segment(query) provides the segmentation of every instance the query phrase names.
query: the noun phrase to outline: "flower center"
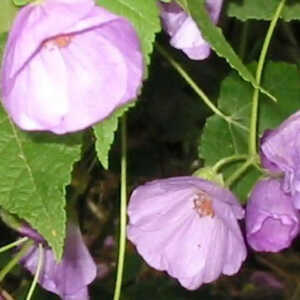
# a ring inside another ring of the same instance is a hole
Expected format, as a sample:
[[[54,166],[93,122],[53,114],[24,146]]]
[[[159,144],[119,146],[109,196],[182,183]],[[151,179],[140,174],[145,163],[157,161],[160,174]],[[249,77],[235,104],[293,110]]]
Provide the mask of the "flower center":
[[[65,48],[69,46],[72,40],[72,35],[71,35],[63,34],[65,35],[60,35],[50,39],[44,42],[44,46],[50,49],[50,50],[54,48],[52,47],[55,46],[59,48]]]
[[[209,216],[214,217],[215,214],[212,203],[212,200],[206,192],[201,191],[195,196],[197,196],[195,200],[194,198],[194,208],[200,217],[202,217]]]

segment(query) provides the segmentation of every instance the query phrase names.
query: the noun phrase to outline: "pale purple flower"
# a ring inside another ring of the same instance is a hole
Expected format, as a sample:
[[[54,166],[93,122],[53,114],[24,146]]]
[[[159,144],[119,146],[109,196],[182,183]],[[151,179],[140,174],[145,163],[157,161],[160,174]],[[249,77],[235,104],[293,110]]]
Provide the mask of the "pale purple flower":
[[[197,60],[201,60],[207,58],[210,53],[210,46],[203,38],[201,32],[191,16],[186,13],[178,4],[174,2],[168,3],[164,3],[160,2],[162,23],[164,28],[171,38],[170,43],[174,48],[180,49],[191,59]],[[221,10],[223,0],[207,0],[206,3],[207,9],[214,23],[217,23]]]
[[[291,196],[283,192],[281,188],[281,180],[277,179],[265,179],[257,182],[252,192],[246,208],[246,229],[248,242],[253,249],[257,251],[277,252],[290,246],[293,240],[299,234],[299,212],[294,208]]]
[[[237,273],[246,257],[246,249],[237,220],[243,218],[244,212],[236,199],[230,191],[221,187],[214,183],[192,176],[177,177],[153,181],[137,188],[132,194],[128,209],[129,220],[128,231],[128,239],[135,244],[139,253],[149,265],[158,270],[167,271],[169,275],[178,279],[181,284],[188,289],[196,289],[203,283],[207,283],[215,280],[222,274],[231,275]]]
[[[45,289],[58,295],[64,300],[85,300],[89,299],[87,286],[95,279],[97,270],[96,266],[83,240],[78,226],[70,223],[67,228],[67,234],[65,243],[64,254],[61,262],[57,263],[51,248],[45,247],[44,251],[44,263],[39,280],[40,285]],[[36,271],[39,257],[39,251],[37,245],[35,245],[27,256],[20,261],[33,275]],[[30,234],[31,238],[34,235]]]
[[[300,209],[300,111],[291,116],[286,120],[276,129],[267,131],[262,140],[261,145],[261,157],[263,166],[273,172],[284,172],[284,182],[282,186],[284,192],[290,194],[293,198],[294,204],[296,208]]]
[[[136,98],[140,88],[143,74],[143,60],[137,35],[132,25],[126,19],[108,12],[106,9],[96,6],[93,0],[45,0],[29,4],[21,9],[15,20],[6,45],[2,69],[2,102],[8,113],[18,126],[26,130],[47,130],[59,134],[80,130],[92,125],[106,118],[117,108]]]

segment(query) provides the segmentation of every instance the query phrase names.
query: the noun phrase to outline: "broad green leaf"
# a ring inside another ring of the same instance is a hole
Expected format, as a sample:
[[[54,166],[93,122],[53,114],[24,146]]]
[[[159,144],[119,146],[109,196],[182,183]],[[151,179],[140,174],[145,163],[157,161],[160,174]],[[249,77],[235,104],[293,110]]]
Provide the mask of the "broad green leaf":
[[[25,220],[45,238],[53,249],[58,260],[62,257],[65,232],[66,215],[65,212],[65,187],[70,183],[71,177],[72,166],[80,157],[80,149],[81,135],[57,136],[45,133],[29,133],[18,130],[4,111],[0,105],[0,133],[1,131],[0,144],[1,159],[0,168],[0,206],[12,213]]]
[[[258,87],[255,79],[253,75],[242,62],[238,55],[234,51],[231,46],[226,40],[220,28],[214,25],[207,11],[206,6],[206,0],[186,0],[186,7],[189,12],[194,20],[201,29],[201,32],[206,41],[208,41],[211,46],[219,56],[225,58],[232,68],[238,71],[239,75],[245,80],[251,83],[254,87]],[[260,90],[266,94],[274,100],[273,96],[263,89]]]
[[[130,108],[136,103],[131,103],[127,105],[120,108],[116,111],[109,117],[103,121],[93,127],[96,138],[96,149],[98,157],[101,163],[106,170],[109,166],[109,152],[113,143],[116,131],[118,127],[119,118]]]
[[[199,147],[199,156],[205,160],[205,165],[209,166],[213,165],[222,158],[237,154],[245,154],[248,150],[248,131],[253,89],[234,72],[225,79],[222,84],[219,100],[219,108],[227,115],[231,116],[234,122],[229,124],[219,117],[215,115],[209,118],[206,123]],[[284,63],[280,63],[268,62],[264,71],[263,81],[264,86],[278,99],[277,103],[271,102],[263,95],[260,96],[260,105],[258,119],[260,137],[264,130],[276,127],[290,115],[300,108],[299,100],[300,98],[300,75],[296,66]],[[259,175],[258,171],[252,170],[233,188],[243,199],[248,193],[251,186],[250,182],[254,182]],[[225,169],[225,175],[227,178],[240,163]],[[244,188],[240,188],[244,183],[249,189]],[[251,65],[249,69],[255,69],[255,65]],[[241,190],[237,191],[238,187]]]
[[[122,16],[129,20],[135,28],[139,36],[146,63],[149,64],[150,62],[150,55],[153,50],[153,45],[155,38],[156,33],[161,30],[160,24],[159,11],[156,1],[152,0],[145,0],[141,1],[131,0],[97,0],[98,5],[106,8],[110,11]]]
[[[228,7],[227,12],[228,16],[237,18],[243,21],[250,19],[267,20],[271,20],[275,13],[276,9],[280,2],[280,0],[232,0],[228,2]],[[282,13],[282,18],[286,21],[296,20],[300,20],[300,2],[297,0],[291,0],[287,1]]]
[[[11,0],[1,0],[0,3],[0,33],[7,32],[10,28],[13,22],[13,20],[18,10],[18,9],[13,3]]]
[[[98,5],[104,7],[113,12],[126,18],[132,23],[136,30],[140,39],[146,65],[150,64],[150,55],[152,52],[156,33],[161,30],[160,24],[159,9],[155,0],[145,0],[141,1],[131,0],[97,0]],[[108,157],[111,146],[114,140],[115,132],[118,127],[118,118],[129,108],[125,106],[126,107],[120,109],[115,112],[107,119],[94,127],[95,134],[97,139],[96,144],[96,148],[99,160],[106,169],[108,168]],[[147,69],[144,76],[147,77]]]

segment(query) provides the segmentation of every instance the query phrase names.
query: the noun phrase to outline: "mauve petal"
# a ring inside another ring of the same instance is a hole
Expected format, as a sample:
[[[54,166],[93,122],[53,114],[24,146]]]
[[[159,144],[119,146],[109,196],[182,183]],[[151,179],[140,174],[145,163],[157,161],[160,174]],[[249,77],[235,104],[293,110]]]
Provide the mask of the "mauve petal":
[[[131,220],[131,224],[138,226],[144,230],[155,230],[159,229],[163,225],[168,226],[169,223],[179,222],[188,215],[194,214],[193,207],[193,202],[189,201],[194,195],[188,190],[177,191],[170,193],[164,192],[154,198],[152,197],[147,198],[145,194],[142,193],[144,189],[141,187],[136,190],[132,196],[128,209],[128,214]],[[153,205],[154,201],[158,204]],[[183,202],[182,199],[187,199]]]
[[[74,25],[78,20],[83,18],[95,5],[93,1],[87,0],[64,1],[60,0],[54,1],[52,0],[36,4],[32,3],[22,8],[19,12],[14,22],[8,38],[6,49],[10,51],[5,51],[3,60],[4,64],[3,68],[3,72],[7,77],[12,78],[16,73],[34,54],[38,49],[43,41],[62,33],[68,32],[68,29]]]
[[[158,270],[167,270],[167,262],[163,258],[161,252],[165,248],[169,241],[174,235],[174,226],[178,230],[180,229],[182,224],[180,223],[173,226],[163,227],[159,230],[149,231],[144,231],[133,225],[129,225],[127,229],[127,236],[130,241],[135,244],[139,253],[149,265],[153,267]]]
[[[285,178],[283,187],[286,193],[291,193],[293,196],[300,192],[300,170],[299,172],[300,161],[300,111],[291,116],[286,120],[277,128],[268,132],[261,144],[261,150],[264,159],[264,163],[268,162],[274,165],[283,172],[285,173]]]
[[[63,299],[64,300],[89,300],[89,296],[87,287],[85,287],[81,289],[75,293],[70,295],[65,295]]]
[[[24,223],[18,231],[21,235],[26,236],[30,238],[36,242],[42,243],[45,242],[44,238],[35,230],[30,227],[29,225],[25,224]]]
[[[226,240],[227,246],[227,252],[224,265],[223,268],[223,274],[227,275],[231,275],[235,274],[239,271],[241,264],[241,262],[245,261],[247,254],[246,248],[244,244],[244,240],[240,230],[238,235],[234,233],[229,230],[228,235],[227,242]]]
[[[60,134],[81,130],[106,118],[116,109],[137,97],[141,85],[143,73],[143,60],[138,38],[131,24],[125,19],[115,15],[95,5],[93,1],[83,0],[73,2],[60,0],[47,0],[42,3],[31,4],[22,9],[9,36],[2,67],[2,81],[3,103],[11,117],[24,130],[49,130],[55,133]],[[69,34],[64,38],[62,47],[53,38],[60,37],[65,34]]]
[[[199,60],[205,59],[209,56],[210,52],[210,45],[203,38],[201,32],[191,16],[184,12],[184,11],[175,1],[170,3],[160,3],[162,23],[164,28],[171,37],[170,43],[174,48],[181,49],[190,59]],[[216,23],[219,17],[222,5],[223,0],[209,0],[206,4],[208,10],[214,23]]]
[[[283,192],[281,188],[282,182],[276,179],[266,179],[258,182],[252,192],[246,210],[246,227],[248,243],[249,243],[251,247],[258,251],[277,252],[288,247],[299,232],[299,213],[293,206],[291,197]]]
[[[165,270],[172,276],[178,279],[183,286],[189,289],[197,289],[201,284],[215,280],[221,273],[232,274],[237,272],[246,256],[246,248],[236,218],[243,218],[243,210],[233,195],[227,190],[211,182],[192,176],[185,176],[152,181],[135,189],[130,199],[128,211],[129,218],[128,231],[128,237],[136,246],[138,251],[149,265],[159,270]],[[208,211],[212,210],[213,215],[200,215],[195,208],[195,201],[201,199],[199,195],[203,196],[204,201],[208,201]]]
[[[223,2],[223,0],[206,0],[206,7],[214,23],[217,23],[220,16],[222,6]]]
[[[68,71],[68,84],[70,108],[62,120],[58,123],[59,125],[52,128],[55,133],[61,133],[79,130],[85,128],[87,124],[90,125],[102,120],[110,114],[117,107],[122,104],[120,100],[126,92],[128,74],[123,56],[118,49],[114,47],[103,38],[94,32],[87,32],[80,35],[76,36],[70,46],[62,51],[64,62]],[[88,47],[91,42],[93,43],[93,47]],[[88,46],[82,47],[82,43]]]
[[[60,52],[55,49],[49,51],[43,48],[29,64],[19,74],[14,87],[10,96],[11,101],[7,103],[6,108],[10,111],[15,122],[24,129],[30,130],[37,129],[50,128],[57,125],[68,111],[69,108],[67,78],[67,71]],[[35,120],[34,124],[31,120]]]
[[[281,171],[279,167],[274,163],[269,160],[266,156],[262,150],[260,152],[260,157],[262,166],[266,169],[273,173],[280,173]],[[269,136],[271,135],[272,131],[273,130],[265,130],[262,137],[261,136],[260,143],[261,145],[265,143]]]
[[[44,263],[39,282],[45,289],[59,295],[64,299],[65,295],[69,297],[78,293],[84,293],[83,289],[95,279],[96,275],[96,266],[87,249],[82,239],[78,226],[69,223],[63,259],[58,265],[51,249],[45,249]],[[35,245],[29,255],[23,259],[23,264],[30,272],[34,274],[36,270],[39,254],[38,248]]]
[[[176,275],[180,278],[198,276],[201,272],[202,282],[198,282],[198,286],[206,282],[210,282],[216,279],[220,275],[224,261],[225,244],[226,230],[225,226],[220,221],[217,217],[204,217],[199,220],[195,219],[192,225],[189,229],[189,234],[185,236],[181,236],[181,239],[177,241],[177,244],[172,245],[178,247],[182,242],[183,246],[179,248],[185,251],[181,254],[183,254],[177,262],[179,266],[176,263],[176,257],[173,257],[172,265],[170,267],[173,272],[173,276]],[[218,241],[218,245],[214,245],[216,240]],[[174,252],[177,250],[174,246]]]

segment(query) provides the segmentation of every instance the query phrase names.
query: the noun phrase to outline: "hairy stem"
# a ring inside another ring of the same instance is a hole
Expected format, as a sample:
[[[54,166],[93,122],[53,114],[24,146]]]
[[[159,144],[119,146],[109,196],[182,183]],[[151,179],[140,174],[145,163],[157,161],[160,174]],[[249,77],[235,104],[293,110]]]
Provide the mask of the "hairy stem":
[[[220,160],[213,166],[213,170],[216,172],[217,172],[227,164],[231,163],[232,162],[241,160],[245,160],[249,157],[248,156],[247,154],[242,155],[243,154],[239,155],[235,155],[227,157],[224,158]]]
[[[173,59],[162,47],[157,44],[156,47],[160,53],[174,68],[182,77],[203,101],[214,113],[224,119],[228,122],[229,118],[220,111],[207,96],[200,88],[190,76],[182,67],[182,66]]]
[[[0,253],[2,253],[13,248],[22,244],[28,240],[28,237],[24,237],[14,242],[4,246],[0,248]]]
[[[229,177],[225,182],[225,186],[229,188],[235,181],[241,177],[241,176],[253,163],[252,159],[249,159]]]
[[[40,276],[43,265],[44,257],[43,247],[41,243],[39,245],[39,256],[38,263],[34,278],[32,282],[31,286],[27,295],[26,300],[31,300],[32,297],[37,284],[38,280]]]
[[[29,250],[33,245],[33,241],[31,240],[27,240],[20,250],[9,262],[0,272],[0,282],[2,282],[6,275],[14,268],[16,264],[18,264],[21,259],[27,254]]]
[[[281,0],[281,1],[277,8],[274,16],[272,20],[268,29],[260,55],[256,72],[256,81],[258,86],[260,86],[263,68],[265,61],[266,56],[274,30],[280,16],[286,0]],[[249,144],[249,154],[253,156],[257,154],[257,125],[258,113],[259,93],[259,89],[255,87],[252,99],[252,107],[250,123]]]
[[[121,291],[123,275],[126,247],[126,233],[127,211],[127,136],[126,115],[124,114],[121,120],[121,145],[122,143],[121,150],[121,192],[120,199],[121,203],[120,210],[120,226],[119,249],[118,264],[117,271],[117,275],[114,294],[114,300],[119,300],[121,295]]]

